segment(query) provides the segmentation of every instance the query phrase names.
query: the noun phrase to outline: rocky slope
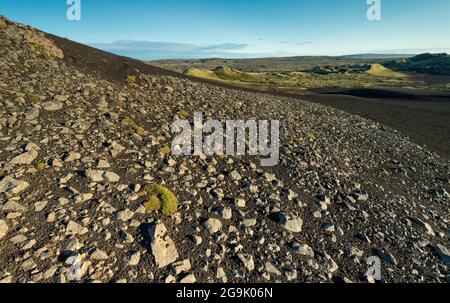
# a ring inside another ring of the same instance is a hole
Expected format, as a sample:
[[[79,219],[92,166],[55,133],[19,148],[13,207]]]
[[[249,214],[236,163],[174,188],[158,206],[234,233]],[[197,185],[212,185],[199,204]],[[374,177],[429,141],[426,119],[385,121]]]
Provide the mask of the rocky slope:
[[[448,282],[450,174],[449,162],[413,144],[399,133],[363,118],[318,105],[287,98],[240,91],[165,75],[147,74],[134,69],[136,79],[129,77],[118,83],[84,71],[64,59],[64,52],[43,34],[29,27],[0,19],[0,282],[170,282],[366,282],[367,260],[371,255],[382,258],[382,273],[385,282]],[[256,157],[173,157],[166,151],[173,138],[169,128],[176,118],[200,110],[213,119],[277,119],[281,121],[281,164],[274,168],[261,168]],[[176,195],[180,203],[178,211],[171,216],[146,211],[145,185],[163,185]]]

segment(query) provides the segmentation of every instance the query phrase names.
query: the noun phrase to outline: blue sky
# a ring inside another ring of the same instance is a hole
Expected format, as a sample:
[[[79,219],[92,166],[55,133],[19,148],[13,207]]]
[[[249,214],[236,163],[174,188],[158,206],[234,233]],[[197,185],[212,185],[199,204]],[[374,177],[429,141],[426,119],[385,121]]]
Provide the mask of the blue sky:
[[[66,17],[67,5],[65,0],[0,0],[0,13],[13,20],[25,23],[51,33],[117,53],[144,59],[219,57],[247,57],[313,55],[337,55],[374,52],[404,53],[435,52],[450,52],[450,0],[382,0],[382,17],[380,21],[369,21],[366,16],[368,6],[365,0],[157,0],[81,0],[81,21],[69,21]]]

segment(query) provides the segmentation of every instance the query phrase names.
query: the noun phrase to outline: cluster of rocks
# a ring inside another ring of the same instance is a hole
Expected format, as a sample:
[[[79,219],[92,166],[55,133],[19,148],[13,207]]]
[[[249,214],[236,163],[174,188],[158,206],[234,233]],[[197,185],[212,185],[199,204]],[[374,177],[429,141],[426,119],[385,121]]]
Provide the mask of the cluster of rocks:
[[[136,83],[117,85],[64,63],[59,48],[37,30],[5,20],[0,29],[0,282],[155,282],[178,283],[209,282],[371,282],[366,261],[370,256],[378,256],[382,262],[383,282],[448,282],[449,244],[449,162],[419,147],[397,132],[368,120],[319,105],[292,99],[222,88],[178,78],[138,74]],[[162,150],[172,142],[171,125],[181,113],[202,111],[206,117],[224,121],[242,119],[281,120],[281,164],[273,168],[259,167],[258,157],[205,156],[197,157],[174,157]],[[162,184],[173,192],[181,202],[178,212],[170,217],[146,212],[142,190],[148,184]],[[129,116],[137,127],[130,127]]]

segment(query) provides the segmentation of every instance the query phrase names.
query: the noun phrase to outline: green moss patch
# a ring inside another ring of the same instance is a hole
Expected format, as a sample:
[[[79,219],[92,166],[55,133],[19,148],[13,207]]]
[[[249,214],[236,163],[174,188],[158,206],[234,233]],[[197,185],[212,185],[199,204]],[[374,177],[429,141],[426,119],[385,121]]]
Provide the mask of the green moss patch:
[[[145,135],[146,132],[144,128],[140,127],[133,119],[129,117],[125,117],[123,121],[124,123],[125,124],[131,128],[131,130],[141,137]]]
[[[147,211],[147,212],[151,212],[160,211],[165,215],[169,216],[175,214],[178,210],[179,202],[176,196],[167,188],[161,185],[149,185],[144,188],[144,193],[150,197],[143,205]]]

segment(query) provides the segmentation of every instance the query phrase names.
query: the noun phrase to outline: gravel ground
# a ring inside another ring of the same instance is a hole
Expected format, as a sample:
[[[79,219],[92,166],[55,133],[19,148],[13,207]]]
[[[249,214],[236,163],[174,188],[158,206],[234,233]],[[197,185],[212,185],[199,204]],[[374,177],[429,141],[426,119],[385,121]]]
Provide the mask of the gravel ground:
[[[7,21],[0,32],[0,282],[7,282],[273,282],[373,282],[366,275],[368,257],[377,256],[382,260],[382,274],[384,282],[448,282],[450,175],[449,162],[409,141],[406,137],[390,128],[363,118],[328,107],[291,98],[236,90],[167,75],[159,75],[133,70],[137,80],[120,83],[76,68],[62,59],[64,52],[39,32],[29,27]],[[208,117],[224,121],[228,119],[278,119],[281,124],[281,160],[278,166],[271,168],[260,167],[258,157],[173,157],[164,150],[172,141],[171,124],[180,116],[191,115],[200,110]],[[151,184],[163,185],[177,197],[180,205],[177,212],[170,216],[147,211],[143,204],[147,199],[144,187]]]

